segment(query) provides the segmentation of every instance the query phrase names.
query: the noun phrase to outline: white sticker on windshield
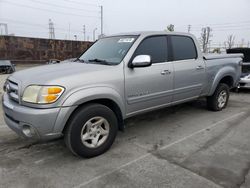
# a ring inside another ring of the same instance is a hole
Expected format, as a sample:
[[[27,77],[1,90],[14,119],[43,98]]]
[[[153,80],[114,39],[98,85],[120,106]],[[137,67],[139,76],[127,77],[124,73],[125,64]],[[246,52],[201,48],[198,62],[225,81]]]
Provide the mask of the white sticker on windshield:
[[[132,43],[134,40],[134,38],[123,38],[119,40],[118,43]]]

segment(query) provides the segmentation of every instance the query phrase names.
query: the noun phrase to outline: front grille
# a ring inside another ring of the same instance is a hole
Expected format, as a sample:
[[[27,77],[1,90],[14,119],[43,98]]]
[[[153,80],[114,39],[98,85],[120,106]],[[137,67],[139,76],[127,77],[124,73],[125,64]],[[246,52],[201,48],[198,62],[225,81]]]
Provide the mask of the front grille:
[[[7,85],[6,87],[6,91],[8,94],[9,98],[13,100],[14,101],[19,103],[19,97],[18,88],[18,84],[14,82],[9,80]]]

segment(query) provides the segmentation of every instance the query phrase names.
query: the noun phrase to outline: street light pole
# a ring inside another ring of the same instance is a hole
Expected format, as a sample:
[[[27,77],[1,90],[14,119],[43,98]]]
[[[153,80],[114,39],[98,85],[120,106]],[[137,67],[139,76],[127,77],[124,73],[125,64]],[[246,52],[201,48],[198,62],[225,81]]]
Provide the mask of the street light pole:
[[[95,41],[95,37],[97,29],[96,27],[93,31],[93,41]]]

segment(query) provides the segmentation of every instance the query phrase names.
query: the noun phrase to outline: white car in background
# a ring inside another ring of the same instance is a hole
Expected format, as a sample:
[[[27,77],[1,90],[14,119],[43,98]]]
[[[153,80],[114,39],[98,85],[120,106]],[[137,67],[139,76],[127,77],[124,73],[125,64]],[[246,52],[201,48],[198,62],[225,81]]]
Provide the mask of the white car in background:
[[[243,88],[250,89],[250,48],[235,48],[231,49],[227,49],[227,53],[229,54],[236,53],[240,53],[244,54],[243,62],[242,67],[242,71],[241,80],[240,80],[238,88]]]
[[[250,63],[243,63],[243,69],[247,69],[248,71],[246,73],[242,73],[241,79],[239,83],[239,88],[245,88],[250,89]]]

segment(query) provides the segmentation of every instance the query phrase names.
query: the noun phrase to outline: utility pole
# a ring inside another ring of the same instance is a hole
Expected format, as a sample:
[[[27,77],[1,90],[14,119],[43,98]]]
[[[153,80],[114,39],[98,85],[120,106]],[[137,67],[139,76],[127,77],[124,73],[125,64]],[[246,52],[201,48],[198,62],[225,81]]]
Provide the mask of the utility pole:
[[[55,39],[55,33],[54,24],[50,18],[49,20],[49,39]]]
[[[86,41],[86,27],[87,26],[83,25],[83,29],[84,41]]]
[[[188,33],[190,33],[191,29],[191,25],[188,25]]]
[[[101,37],[103,37],[103,6],[99,7],[101,8]]]
[[[96,27],[93,31],[93,41],[95,41],[95,37],[97,29]]]
[[[68,32],[69,40],[71,39],[70,33],[70,29],[72,28],[70,28],[71,26],[69,22]]]
[[[8,35],[8,27],[7,23],[0,23],[1,35],[7,35]],[[5,30],[4,34],[3,33],[1,28],[4,27],[4,32]]]

